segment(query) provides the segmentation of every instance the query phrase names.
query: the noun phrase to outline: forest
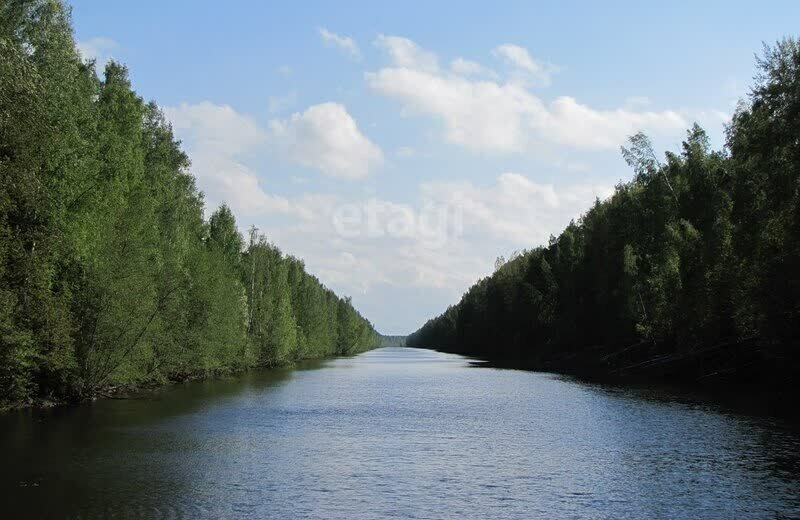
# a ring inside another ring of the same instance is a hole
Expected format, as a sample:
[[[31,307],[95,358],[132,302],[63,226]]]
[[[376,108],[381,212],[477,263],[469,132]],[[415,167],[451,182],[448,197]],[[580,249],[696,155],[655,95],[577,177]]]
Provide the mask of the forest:
[[[800,45],[796,39],[785,39],[765,48],[757,61],[758,73],[746,100],[741,101],[726,129],[724,149],[712,151],[707,134],[697,124],[688,131],[681,150],[659,159],[646,135],[633,135],[621,153],[635,175],[631,181],[619,184],[610,199],[596,202],[593,207],[547,243],[497,265],[494,274],[475,283],[459,301],[408,338],[407,345],[429,347],[533,368],[600,376],[657,377],[695,381],[764,382],[793,388],[800,371],[800,58]]]
[[[76,50],[69,11],[60,1],[6,0],[0,3],[0,407],[84,399],[126,388],[294,362],[299,359],[356,353],[379,345],[373,326],[355,310],[349,298],[340,298],[306,271],[303,262],[283,253],[254,229],[243,238],[231,210],[223,204],[206,219],[204,200],[191,173],[189,161],[158,106],[139,97],[132,89],[127,68],[112,60],[99,75],[94,62],[85,62]]]
[[[401,347],[405,346],[406,336],[392,335],[381,335],[379,339],[381,347]]]

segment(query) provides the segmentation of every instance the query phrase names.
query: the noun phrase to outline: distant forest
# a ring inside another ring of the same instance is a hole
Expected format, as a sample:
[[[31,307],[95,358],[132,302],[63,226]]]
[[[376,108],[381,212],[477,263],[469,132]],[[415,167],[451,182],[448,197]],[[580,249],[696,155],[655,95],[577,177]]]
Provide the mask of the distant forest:
[[[726,129],[725,149],[711,151],[707,134],[697,125],[689,130],[681,150],[659,160],[645,134],[632,137],[621,153],[634,172],[633,181],[618,185],[611,199],[600,201],[546,245],[529,251],[499,265],[495,273],[472,286],[458,303],[411,335],[406,344],[483,357],[537,368],[604,376],[622,374],[700,380],[758,381],[793,386],[800,367],[800,46],[796,39],[786,39],[764,49],[757,63],[759,72],[747,100],[741,102]]]
[[[394,336],[380,335],[380,347],[401,347],[405,346],[407,336],[400,336],[396,335]]]
[[[230,209],[223,205],[204,221],[204,201],[189,170],[190,163],[156,104],[144,102],[131,88],[126,67],[111,61],[100,78],[93,63],[84,63],[75,46],[68,8],[57,0],[5,0],[0,3],[0,407],[37,401],[83,399],[112,389],[285,363],[300,359],[358,352],[379,345],[377,333],[346,299],[340,298],[305,271],[302,261],[283,254],[254,230],[243,240]]]

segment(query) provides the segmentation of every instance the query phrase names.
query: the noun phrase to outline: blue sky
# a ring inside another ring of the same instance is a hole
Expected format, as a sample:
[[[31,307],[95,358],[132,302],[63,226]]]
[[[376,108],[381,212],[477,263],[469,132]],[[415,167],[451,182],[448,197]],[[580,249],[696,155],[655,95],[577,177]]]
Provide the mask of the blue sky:
[[[627,135],[643,130],[651,135],[658,150],[677,149],[687,127],[696,120],[709,131],[716,145],[722,145],[722,126],[750,85],[760,44],[793,34],[800,19],[800,2],[599,2],[324,2],[271,5],[265,2],[108,2],[81,0],[72,2],[76,39],[84,55],[102,62],[112,57],[128,65],[136,91],[161,105],[189,155],[210,210],[224,200],[232,206],[243,230],[254,224],[286,252],[304,259],[309,270],[338,293],[351,295],[357,307],[384,333],[408,333],[455,301],[475,279],[492,273],[495,257],[538,246],[631,175],[617,151]]]

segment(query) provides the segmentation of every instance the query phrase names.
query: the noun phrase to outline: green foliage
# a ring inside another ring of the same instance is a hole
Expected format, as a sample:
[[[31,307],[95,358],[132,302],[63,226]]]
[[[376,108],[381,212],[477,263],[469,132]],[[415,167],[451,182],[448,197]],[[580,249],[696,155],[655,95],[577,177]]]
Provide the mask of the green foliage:
[[[392,335],[380,335],[379,339],[381,347],[405,347],[406,336]]]
[[[475,284],[458,303],[408,338],[407,344],[498,358],[520,360],[539,366],[604,374],[656,368],[664,375],[695,378],[724,374],[789,381],[800,372],[797,339],[800,333],[800,43],[789,38],[765,49],[749,102],[741,105],[729,126],[726,151],[711,152],[707,135],[697,124],[689,130],[680,154],[667,153],[664,164],[657,159],[648,138],[638,133],[621,152],[635,174],[631,182],[618,186],[611,199],[597,204],[550,243],[498,268],[494,275]]]
[[[375,330],[354,309],[306,273],[300,261],[285,257],[262,237],[245,248],[231,210],[223,204],[204,222],[204,202],[188,169],[189,163],[157,105],[145,102],[132,90],[126,67],[111,61],[100,79],[93,63],[83,63],[76,51],[67,9],[57,0],[10,0],[0,3],[0,407],[40,399],[82,398],[119,385],[137,385],[288,362],[301,358],[353,352],[377,346]],[[349,320],[343,327],[336,321],[342,312]],[[341,348],[340,334],[347,338],[348,349]]]
[[[252,230],[249,244],[242,260],[245,285],[248,289],[250,335],[257,356],[261,364],[273,365],[306,358],[354,354],[379,345],[378,336],[371,324],[354,309],[349,298],[341,299],[323,285],[314,277],[306,272],[302,262],[292,257],[285,256],[262,236]]]

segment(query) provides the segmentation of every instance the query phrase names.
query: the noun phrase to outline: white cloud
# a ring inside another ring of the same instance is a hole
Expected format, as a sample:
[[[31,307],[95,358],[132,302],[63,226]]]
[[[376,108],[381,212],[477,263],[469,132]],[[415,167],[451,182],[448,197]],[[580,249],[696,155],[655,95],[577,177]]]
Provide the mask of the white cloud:
[[[337,47],[344,52],[350,57],[359,60],[361,57],[361,53],[357,44],[353,38],[339,35],[330,31],[325,28],[319,28],[319,34],[321,38],[326,45]]]
[[[205,148],[211,148],[223,152],[227,155],[236,155],[261,143],[266,139],[266,134],[251,117],[239,113],[229,105],[212,103],[206,100],[197,104],[183,103],[176,107],[165,107],[165,113],[175,129],[182,132],[187,131],[193,142]]]
[[[314,208],[312,217],[294,224],[261,228],[283,249],[304,259],[310,271],[345,294],[366,294],[381,287],[432,287],[449,290],[466,287],[480,271],[482,261],[472,257],[455,236],[444,244],[432,244],[425,233],[417,233],[424,210],[422,204],[416,206],[377,198],[343,200],[333,197],[302,201],[307,206]],[[337,224],[342,207],[355,210],[359,217],[350,229],[343,229]],[[462,252],[452,256],[454,251]]]
[[[454,73],[463,76],[484,76],[492,78],[496,78],[497,74],[492,70],[484,66],[477,62],[469,60],[460,57],[451,61],[450,66],[450,70]]]
[[[102,72],[107,62],[113,59],[112,52],[120,46],[112,39],[104,37],[95,37],[87,40],[77,42],[76,46],[83,59],[88,61],[95,60],[98,72]]]
[[[350,292],[365,293],[375,285],[390,282],[383,266],[377,265],[373,257],[361,255],[361,251],[356,250],[357,255],[347,251],[342,251],[334,255],[328,253],[328,257],[318,271],[320,276],[329,283],[347,287]]]
[[[320,195],[307,197],[294,203],[312,209],[311,217],[288,225],[265,223],[259,226],[283,251],[303,258],[308,269],[340,294],[352,294],[358,307],[384,329],[391,324],[398,332],[410,326],[404,319],[396,320],[383,311],[387,295],[396,295],[400,303],[412,303],[424,293],[426,311],[409,310],[409,318],[414,321],[430,317],[424,314],[443,310],[447,304],[455,302],[465,290],[480,278],[492,273],[496,257],[547,243],[550,234],[557,234],[574,218],[590,207],[596,196],[604,197],[612,188],[585,183],[554,185],[538,183],[519,173],[503,173],[488,183],[453,181],[425,183],[419,186],[417,197],[406,203],[377,198],[351,199]],[[445,241],[432,241],[419,231],[425,214],[442,207],[459,208],[464,212],[460,234],[450,227]],[[358,233],[340,234],[335,225],[335,215],[345,205],[359,208],[364,217]],[[398,219],[410,219],[418,224],[407,232],[403,226],[397,226]]]
[[[600,110],[580,103],[572,97],[562,96],[548,103],[531,92],[522,82],[475,79],[439,70],[436,57],[409,40],[397,37],[381,36],[378,41],[389,51],[392,65],[364,75],[373,90],[403,103],[405,113],[431,116],[443,122],[445,141],[476,151],[503,153],[532,151],[543,145],[561,145],[582,149],[614,149],[637,131],[674,135],[688,127],[687,120],[677,111],[646,111],[623,107],[610,110]],[[535,63],[526,63],[526,53],[515,57],[522,66],[535,69]]]
[[[578,148],[607,149],[615,149],[629,136],[641,130],[662,134],[669,133],[677,134],[687,129],[690,123],[678,111],[640,111],[623,108],[611,110],[597,110],[580,103],[572,97],[562,96],[553,101],[548,108],[548,118],[541,124],[554,142]]]
[[[343,105],[335,103],[325,103],[311,106],[304,113],[295,113],[288,118],[283,120],[275,119],[270,122],[271,137],[276,144],[296,162],[305,166],[317,169],[329,176],[345,179],[358,179],[368,176],[371,170],[383,163],[383,155],[380,149],[361,133],[356,123]]]
[[[196,177],[200,188],[206,195],[209,206],[213,207],[226,201],[238,215],[249,216],[271,213],[282,213],[308,217],[308,210],[294,205],[288,199],[266,193],[263,189],[256,173],[243,162],[242,156],[265,142],[267,135],[252,118],[238,113],[232,107],[206,101],[196,104],[183,103],[176,107],[166,107],[163,112],[171,122],[176,133],[186,144],[187,151],[192,161],[192,171]]]
[[[512,65],[528,73],[535,82],[545,86],[550,84],[552,75],[555,70],[553,65],[542,63],[534,59],[526,48],[516,45],[507,43],[499,46],[494,50],[495,55],[500,57]]]
[[[442,121],[446,140],[451,143],[461,145],[473,150],[504,152],[520,151],[525,147],[528,131],[526,119],[533,118],[537,112],[544,112],[541,102],[516,85],[502,85],[488,81],[472,81],[466,78],[446,75],[408,68],[384,68],[377,72],[367,74],[367,80],[372,88],[382,94],[402,101],[408,112],[434,116]]]
[[[438,60],[436,55],[421,48],[414,42],[406,38],[395,36],[389,36],[381,34],[376,41],[376,45],[388,52],[396,67],[414,69],[434,72],[438,70]]]
[[[422,196],[438,205],[444,205],[461,209],[464,228],[472,238],[475,245],[483,245],[488,241],[498,244],[496,251],[502,251],[502,244],[515,245],[521,248],[529,248],[546,243],[550,233],[557,233],[567,225],[570,219],[577,217],[590,206],[596,197],[607,198],[613,191],[613,187],[581,183],[571,185],[555,186],[551,184],[539,184],[520,174],[510,172],[499,175],[492,187],[477,186],[470,182],[432,182],[421,185]]]
[[[275,138],[300,162],[323,170],[354,173],[353,164],[374,163],[380,152],[364,138],[353,138],[358,128],[342,106],[331,103],[314,106],[283,121],[272,121],[269,131],[261,128],[254,119],[230,107],[205,101],[197,104],[184,104],[164,110],[193,160],[193,172],[211,207],[228,201],[243,226],[253,223],[287,253],[303,258],[310,271],[342,294],[354,294],[369,301],[385,291],[423,291],[444,302],[454,300],[478,278],[491,273],[495,256],[545,243],[551,233],[558,233],[569,221],[590,206],[595,197],[608,195],[610,188],[590,184],[540,184],[519,173],[503,173],[488,185],[465,181],[428,182],[418,186],[418,196],[410,202],[317,193],[286,197],[268,193],[255,170],[247,164],[248,158]],[[343,207],[356,208],[362,217],[352,232],[342,232],[336,221]],[[277,220],[268,217],[277,213],[295,218]],[[307,180],[296,176],[290,181],[306,185]],[[400,148],[401,155],[412,151]]]
[[[422,183],[415,203],[402,203],[373,197],[361,200],[346,200],[331,196],[309,196],[294,203],[309,208],[310,217],[290,226],[283,225],[264,229],[282,248],[305,259],[310,269],[324,280],[350,293],[365,294],[378,286],[413,287],[443,290],[454,299],[480,277],[490,273],[497,255],[546,244],[550,235],[559,233],[569,222],[591,206],[596,197],[604,198],[613,191],[613,187],[586,183],[555,185],[537,183],[519,173],[502,173],[490,185],[477,185],[470,181],[450,181]],[[345,228],[339,225],[343,207],[349,211]]]

